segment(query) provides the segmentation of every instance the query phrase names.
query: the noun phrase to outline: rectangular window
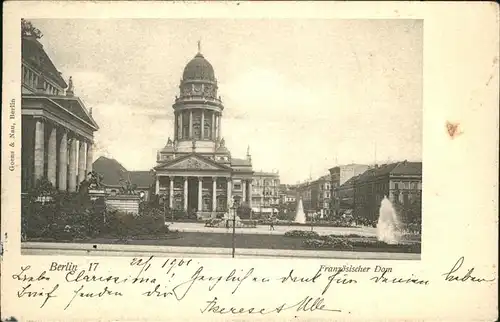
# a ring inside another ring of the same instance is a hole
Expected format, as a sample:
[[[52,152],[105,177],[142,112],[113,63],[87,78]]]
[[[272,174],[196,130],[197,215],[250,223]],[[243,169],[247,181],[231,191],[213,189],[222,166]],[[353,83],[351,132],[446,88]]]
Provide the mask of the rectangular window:
[[[190,115],[189,111],[187,112],[183,112],[182,117],[182,138],[189,138],[189,119]]]

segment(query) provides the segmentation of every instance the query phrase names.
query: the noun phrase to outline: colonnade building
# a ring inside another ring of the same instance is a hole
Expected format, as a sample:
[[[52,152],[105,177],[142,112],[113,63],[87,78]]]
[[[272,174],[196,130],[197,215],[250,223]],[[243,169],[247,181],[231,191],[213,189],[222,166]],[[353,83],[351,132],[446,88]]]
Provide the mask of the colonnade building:
[[[217,95],[218,85],[212,65],[206,60],[199,50],[193,59],[185,66],[179,88],[179,95],[172,106],[175,119],[173,140],[169,137],[166,146],[157,152],[157,163],[154,168],[155,176],[155,193],[161,196],[171,209],[194,211],[201,217],[208,218],[224,212],[234,203],[244,203],[252,207],[252,184],[253,174],[251,157],[249,150],[245,159],[233,158],[225,143],[221,130],[224,107],[221,98]]]
[[[34,35],[22,35],[22,42],[21,88],[22,94],[22,192],[26,192],[35,186],[38,179],[47,178],[53,186],[62,191],[77,191],[79,183],[86,178],[88,172],[92,171],[93,145],[94,132],[98,130],[98,126],[92,117],[91,113],[80,99],[75,96],[71,76],[67,84],[44,50],[42,45]]]

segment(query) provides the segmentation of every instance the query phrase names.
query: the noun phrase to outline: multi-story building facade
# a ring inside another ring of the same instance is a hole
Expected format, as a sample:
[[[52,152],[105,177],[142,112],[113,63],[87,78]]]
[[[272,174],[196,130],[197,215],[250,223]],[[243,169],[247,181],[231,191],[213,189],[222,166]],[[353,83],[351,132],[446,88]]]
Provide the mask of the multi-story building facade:
[[[254,172],[253,176],[252,185],[252,209],[254,213],[271,213],[275,212],[280,202],[280,181],[278,172]]]
[[[360,175],[355,175],[357,176],[352,177],[338,187],[332,189],[333,191],[332,205],[335,207],[333,212],[334,216],[339,217],[343,215],[352,215],[354,208],[354,203],[356,182]]]
[[[354,213],[356,217],[362,217],[367,219],[373,223],[378,219],[379,209],[383,198],[386,197],[390,199],[399,215],[405,220],[418,220],[421,215],[422,170],[422,162],[413,162],[403,161],[390,164],[378,165],[369,169],[362,174],[355,180],[354,199]]]
[[[291,185],[284,184],[280,184],[279,190],[280,204],[284,205],[287,204],[296,203],[297,201],[297,191],[295,186]]]
[[[303,206],[305,213],[318,213],[325,217],[330,216],[331,182],[329,175],[325,175],[313,181],[302,183],[297,185],[297,192],[298,198],[302,199]]]
[[[77,191],[79,183],[87,178],[88,172],[92,171],[94,132],[98,130],[98,126],[92,116],[91,109],[87,109],[82,100],[74,94],[72,77],[67,84],[39,41],[41,37],[40,31],[33,27],[30,22],[22,20],[22,43],[21,84],[22,101],[21,105],[22,119],[22,157],[21,188],[22,192],[26,192],[35,186],[38,179],[46,178],[57,190],[73,192]]]
[[[339,191],[340,187],[345,184],[348,180],[365,172],[369,167],[368,165],[358,164],[350,164],[346,165],[342,165],[334,167],[329,169],[330,174],[331,186],[331,195],[332,195],[330,207],[333,216],[337,216],[341,215],[348,207],[347,200],[342,201],[343,196],[341,194],[349,191],[350,184],[346,185],[342,190],[342,192]]]

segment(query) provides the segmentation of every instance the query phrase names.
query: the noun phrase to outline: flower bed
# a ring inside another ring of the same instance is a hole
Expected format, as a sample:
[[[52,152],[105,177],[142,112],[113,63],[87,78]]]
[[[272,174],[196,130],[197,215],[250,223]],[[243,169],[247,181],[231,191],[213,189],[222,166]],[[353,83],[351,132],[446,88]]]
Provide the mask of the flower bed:
[[[353,250],[364,251],[380,251],[403,252],[419,253],[421,250],[421,245],[417,242],[407,242],[399,244],[388,244],[371,237],[359,238],[355,237],[351,238],[347,237],[340,237],[333,235],[328,235],[324,236],[320,236],[316,238],[308,238],[303,241],[303,247],[307,249],[317,249],[344,250],[349,251]]]
[[[317,232],[313,231],[291,230],[293,231],[287,231],[284,235],[285,237],[298,238],[319,238],[319,234]]]

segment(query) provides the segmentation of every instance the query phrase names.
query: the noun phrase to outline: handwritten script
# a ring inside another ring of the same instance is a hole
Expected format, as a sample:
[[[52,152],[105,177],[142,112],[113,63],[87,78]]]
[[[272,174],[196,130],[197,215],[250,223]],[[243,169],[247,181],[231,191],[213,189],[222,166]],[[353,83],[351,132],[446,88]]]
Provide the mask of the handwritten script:
[[[207,267],[192,259],[162,259],[152,256],[148,258],[134,258],[120,269],[105,267],[104,263],[94,262],[81,266],[71,262],[65,263],[52,262],[46,269],[34,268],[29,265],[21,266],[17,272],[11,276],[19,286],[15,293],[18,298],[35,304],[42,308],[49,307],[64,310],[70,309],[76,305],[88,306],[92,300],[117,299],[126,302],[134,298],[146,299],[150,301],[169,301],[176,302],[187,301],[191,304],[194,300],[199,301],[198,306],[200,314],[235,315],[265,315],[291,311],[302,313],[320,311],[332,314],[342,312],[342,308],[335,305],[336,289],[360,283],[367,283],[380,285],[393,284],[410,284],[416,287],[424,287],[430,284],[430,280],[411,274],[407,276],[394,274],[391,268],[376,265],[372,271],[370,267],[347,265],[340,267],[331,267],[323,265],[306,274],[293,269],[285,270],[282,275],[275,276],[260,272],[254,267],[241,269],[228,267],[216,270]],[[234,299],[237,293],[246,291],[258,296],[255,292],[265,292],[266,288],[271,287],[275,290],[281,286],[301,290],[294,300],[291,293],[284,297],[277,297],[275,302],[267,301],[265,307],[252,300],[236,305]],[[441,276],[446,282],[466,282],[485,283],[495,280],[478,276],[473,267],[463,268],[465,258],[461,257],[454,265]],[[206,294],[206,298],[200,301],[200,294]],[[194,293],[195,299],[189,299]]]

